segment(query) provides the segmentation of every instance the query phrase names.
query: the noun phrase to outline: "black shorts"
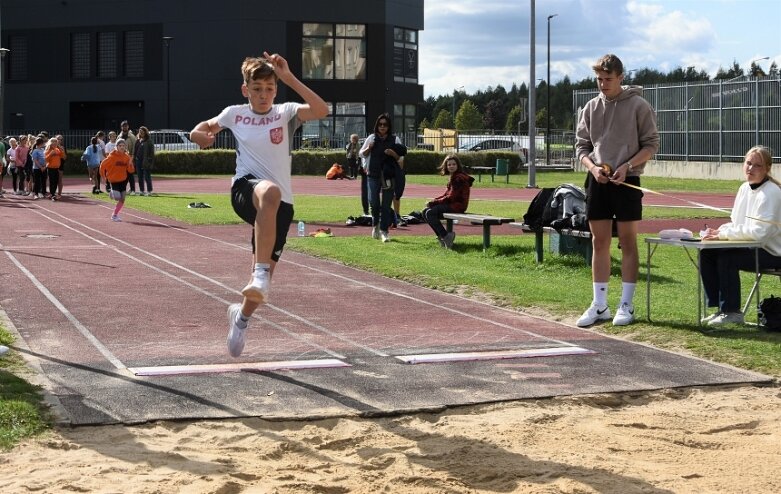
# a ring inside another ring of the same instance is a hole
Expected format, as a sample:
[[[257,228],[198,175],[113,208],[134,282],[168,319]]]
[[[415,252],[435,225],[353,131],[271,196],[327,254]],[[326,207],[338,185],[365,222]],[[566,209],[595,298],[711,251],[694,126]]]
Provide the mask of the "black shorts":
[[[4,177],[8,174],[8,165],[3,163],[2,168],[1,176]]]
[[[233,183],[231,191],[231,203],[236,214],[253,227],[251,242],[254,254],[255,251],[254,228],[257,211],[252,200],[254,187],[262,180],[257,179],[250,175],[238,179]],[[281,202],[277,212],[276,221],[276,238],[271,258],[276,262],[278,262],[286,242],[287,234],[294,217],[294,210],[293,205],[285,202]]]
[[[599,184],[590,173],[587,178],[587,220],[604,220],[615,219],[619,221],[638,221],[642,219],[642,203],[643,191],[623,185],[610,182],[606,184]],[[640,176],[630,176],[625,179],[626,183],[636,186],[640,186]]]

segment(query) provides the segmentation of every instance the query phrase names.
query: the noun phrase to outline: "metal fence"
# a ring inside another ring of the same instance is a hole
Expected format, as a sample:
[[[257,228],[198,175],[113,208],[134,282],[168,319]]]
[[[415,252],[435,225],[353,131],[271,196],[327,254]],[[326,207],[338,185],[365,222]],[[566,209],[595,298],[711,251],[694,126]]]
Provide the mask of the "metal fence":
[[[781,161],[781,78],[749,78],[743,77],[738,80],[722,81],[709,81],[650,85],[643,88],[643,96],[655,109],[660,137],[660,148],[655,158],[661,160],[719,162],[740,162],[749,148],[758,144],[770,147],[773,151],[774,161]],[[589,100],[598,94],[598,89],[588,90],[578,90],[573,93],[573,108],[579,113]]]

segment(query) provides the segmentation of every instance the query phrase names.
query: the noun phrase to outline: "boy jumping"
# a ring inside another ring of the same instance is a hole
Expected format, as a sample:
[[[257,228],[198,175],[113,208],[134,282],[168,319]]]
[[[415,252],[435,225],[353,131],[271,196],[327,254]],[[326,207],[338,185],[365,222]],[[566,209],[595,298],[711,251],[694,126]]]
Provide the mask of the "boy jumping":
[[[214,144],[216,134],[226,128],[232,130],[237,142],[236,173],[232,180],[231,198],[234,211],[245,221],[253,226],[252,244],[254,269],[250,281],[242,291],[244,297],[242,304],[233,304],[228,309],[229,329],[227,341],[230,356],[237,357],[241,355],[245,342],[245,334],[250,318],[259,305],[268,302],[270,281],[285,244],[288,230],[294,216],[291,176],[291,153],[293,132],[305,121],[320,119],[328,115],[329,109],[325,101],[305,85],[290,71],[287,61],[281,55],[264,52],[263,57],[246,58],[242,65],[243,83],[241,87],[242,95],[248,99],[248,104],[229,106],[218,115],[197,125],[191,132],[191,140],[204,149]],[[279,79],[303,98],[304,104],[292,103],[274,104]]]

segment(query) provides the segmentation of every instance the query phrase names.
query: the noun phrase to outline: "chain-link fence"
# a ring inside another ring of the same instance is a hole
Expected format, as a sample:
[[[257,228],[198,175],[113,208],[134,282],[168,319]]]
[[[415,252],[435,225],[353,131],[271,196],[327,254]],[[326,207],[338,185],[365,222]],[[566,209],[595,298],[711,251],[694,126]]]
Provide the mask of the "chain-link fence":
[[[714,162],[740,162],[748,149],[757,144],[768,146],[773,150],[774,161],[781,161],[781,79],[775,78],[743,78],[727,81],[708,81],[651,85],[643,87],[643,96],[655,109],[660,137],[660,148],[655,157],[659,160]],[[597,89],[589,90],[578,90],[573,93],[573,107],[579,113],[588,101],[599,93]]]

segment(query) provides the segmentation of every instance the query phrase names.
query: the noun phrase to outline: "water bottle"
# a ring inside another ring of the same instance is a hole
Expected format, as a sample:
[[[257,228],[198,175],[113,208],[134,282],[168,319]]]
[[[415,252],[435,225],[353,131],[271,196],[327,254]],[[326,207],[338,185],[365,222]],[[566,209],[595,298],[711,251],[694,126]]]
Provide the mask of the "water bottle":
[[[297,234],[300,238],[305,236],[305,224],[303,221],[299,221],[297,227]]]

